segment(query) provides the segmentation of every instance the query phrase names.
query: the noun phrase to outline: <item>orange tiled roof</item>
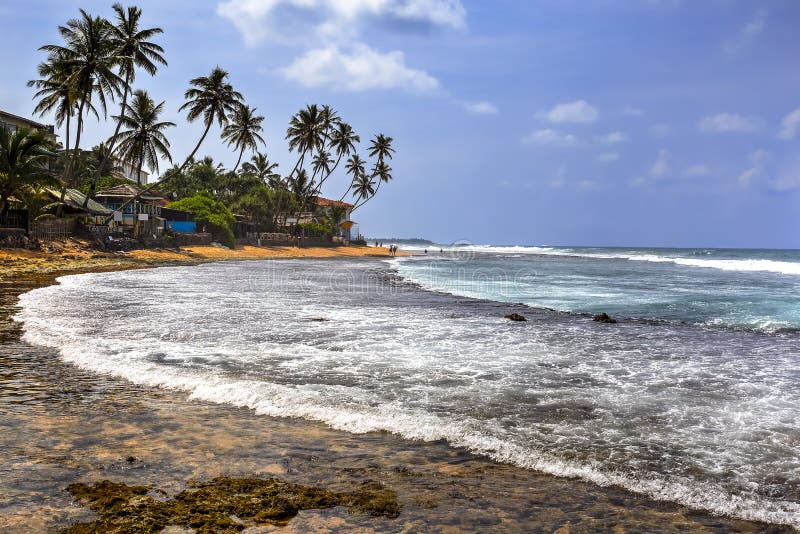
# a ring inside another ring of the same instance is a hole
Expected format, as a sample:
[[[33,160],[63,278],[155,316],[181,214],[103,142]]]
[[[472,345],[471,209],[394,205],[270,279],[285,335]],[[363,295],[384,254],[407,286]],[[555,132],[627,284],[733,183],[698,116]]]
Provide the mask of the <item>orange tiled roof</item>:
[[[329,199],[322,197],[318,197],[316,202],[318,206],[324,207],[331,206],[348,208],[352,208],[354,206],[346,202],[338,201]]]

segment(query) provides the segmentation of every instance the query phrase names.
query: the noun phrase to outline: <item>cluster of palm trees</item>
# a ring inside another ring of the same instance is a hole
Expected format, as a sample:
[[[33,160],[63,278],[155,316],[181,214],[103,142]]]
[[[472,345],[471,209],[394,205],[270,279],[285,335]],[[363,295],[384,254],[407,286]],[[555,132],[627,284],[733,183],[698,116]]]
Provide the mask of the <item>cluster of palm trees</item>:
[[[157,103],[146,91],[132,87],[139,73],[154,76],[166,62],[163,48],[152,40],[164,30],[141,27],[142,9],[113,4],[114,20],[92,15],[81,9],[80,16],[59,27],[63,43],[44,45],[40,50],[47,53],[47,59],[38,66],[38,78],[27,83],[35,89],[36,114],[54,116],[56,125],[65,129],[65,145],[57,165],[48,164],[51,176],[56,168],[63,199],[67,188],[87,183],[87,203],[102,176],[120,162],[132,170],[141,185],[142,171],[159,172],[160,161],[173,162],[167,132],[176,124],[162,119],[166,102]],[[164,193],[192,194],[191,184],[213,195],[224,196],[230,204],[240,199],[231,197],[232,191],[268,202],[273,222],[280,224],[279,214],[294,213],[313,211],[315,197],[319,196],[323,186],[342,164],[349,178],[349,185],[340,200],[352,195],[356,209],[374,197],[382,184],[391,180],[392,138],[379,133],[371,141],[366,152],[374,161],[370,167],[356,152],[361,137],[329,106],[308,105],[292,116],[286,135],[290,151],[298,157],[288,175],[280,175],[277,165],[257,149],[266,143],[262,137],[264,117],[246,103],[242,94],[234,89],[225,70],[216,66],[209,75],[192,79],[179,111],[185,111],[188,122],[202,121],[205,127],[199,140],[180,166],[175,165],[165,173],[162,180],[143,191],[156,187]],[[119,102],[119,113],[111,115],[115,123],[114,134],[94,149],[100,160],[90,167],[81,163],[85,156],[81,148],[82,134],[88,118],[106,119],[111,102]],[[206,165],[208,160],[196,161],[195,157],[215,122],[220,129],[221,138],[238,156],[232,171]],[[22,132],[38,149],[31,151],[37,174],[42,174],[42,158],[53,157],[43,138],[34,132]],[[187,174],[203,175],[209,168],[215,175],[214,180],[194,179]],[[0,187],[0,203],[13,194]],[[249,161],[242,162],[247,151],[254,153]],[[11,143],[11,131],[0,142]],[[256,187],[267,187],[267,192],[254,192]],[[243,183],[251,188],[242,191]]]

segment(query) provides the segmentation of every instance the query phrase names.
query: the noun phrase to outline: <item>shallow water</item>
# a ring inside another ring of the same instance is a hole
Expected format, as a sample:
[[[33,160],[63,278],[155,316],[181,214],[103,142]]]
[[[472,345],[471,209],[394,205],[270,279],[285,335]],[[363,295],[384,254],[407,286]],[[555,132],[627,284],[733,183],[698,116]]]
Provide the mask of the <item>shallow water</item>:
[[[395,261],[401,275],[431,289],[467,296],[582,313],[607,313],[624,317],[756,330],[761,332],[800,331],[800,250],[682,249],[651,249],[464,246],[450,246],[442,249],[432,248],[426,256]]]
[[[383,262],[286,260],[74,276],[61,279],[61,284],[22,295],[19,319],[25,322],[25,340],[57,350],[66,361],[95,372],[126,378],[136,383],[188,391],[191,398],[252,408],[258,414],[319,420],[341,430],[360,433],[384,429],[410,439],[442,441],[518,466],[628,489],[651,497],[737,517],[800,525],[800,462],[798,458],[798,346],[796,334],[770,335],[686,325],[625,322],[613,326],[595,323],[585,317],[432,293],[404,281]],[[512,310],[524,312],[529,322],[515,325],[501,317]],[[71,304],[55,313],[54,301]]]
[[[717,518],[667,503],[658,503],[612,488],[605,488],[491,462],[440,442],[428,443],[406,440],[384,433],[352,434],[333,430],[319,423],[257,415],[252,410],[188,399],[184,393],[142,386],[79,369],[61,362],[57,352],[19,340],[20,325],[7,320],[11,302],[24,283],[16,282],[9,292],[0,293],[0,451],[0,531],[9,533],[52,532],[93,515],[70,499],[64,488],[75,481],[90,483],[105,479],[131,484],[152,484],[173,494],[185,488],[189,479],[206,480],[219,475],[272,477],[347,491],[366,481],[380,481],[397,492],[403,508],[399,519],[390,520],[348,514],[346,510],[304,511],[282,529],[262,528],[248,531],[313,532],[439,532],[626,531],[695,532],[728,531],[782,531],[768,525]]]

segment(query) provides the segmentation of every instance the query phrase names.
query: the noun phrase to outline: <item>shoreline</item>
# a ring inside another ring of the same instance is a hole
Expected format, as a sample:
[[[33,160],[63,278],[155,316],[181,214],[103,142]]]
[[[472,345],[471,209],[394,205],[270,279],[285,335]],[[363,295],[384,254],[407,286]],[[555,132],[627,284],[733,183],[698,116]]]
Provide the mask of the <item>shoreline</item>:
[[[132,385],[124,380],[90,374],[53,358],[54,354],[27,345],[34,357],[33,361],[3,355],[24,385],[26,374],[34,373],[32,382],[53,390],[45,396],[50,402],[63,383],[79,382],[100,405],[83,410],[55,402],[56,410],[46,400],[36,407],[34,418],[23,414],[10,424],[0,418],[1,428],[14,425],[21,436],[7,437],[0,445],[6,450],[26,449],[27,468],[43,464],[58,473],[50,482],[42,479],[40,493],[61,502],[62,508],[10,507],[4,506],[4,488],[0,488],[0,528],[12,530],[40,522],[42,529],[63,528],[66,522],[86,518],[87,511],[62,494],[67,482],[96,482],[106,478],[129,484],[150,483],[174,493],[183,489],[189,478],[207,480],[214,476],[279,476],[296,483],[310,483],[346,492],[361,482],[377,480],[397,492],[403,509],[398,520],[355,516],[344,510],[302,512],[281,531],[338,528],[361,528],[382,531],[423,531],[435,523],[443,530],[506,528],[511,530],[540,529],[578,532],[602,528],[684,530],[792,531],[789,527],[722,518],[669,503],[656,502],[621,489],[551,476],[496,462],[441,443],[415,442],[385,433],[349,434],[312,421],[261,416],[246,409],[187,399],[185,394]],[[28,345],[18,340],[19,325],[7,318],[21,292],[53,282],[57,276],[100,270],[117,270],[203,263],[208,261],[299,257],[275,254],[281,251],[249,250],[224,258],[225,252],[199,251],[187,259],[179,253],[163,262],[165,254],[130,256],[113,263],[106,257],[77,260],[73,269],[64,271],[47,262],[10,281],[0,272],[3,282],[4,344]],[[39,457],[20,441],[56,441],[58,454]],[[302,249],[308,258],[370,256],[375,254],[329,254],[329,250]],[[78,429],[99,422],[98,439],[88,444]],[[80,387],[70,393],[71,401],[84,399]],[[64,411],[72,424],[59,420],[58,410]],[[128,466],[125,457],[136,459]],[[35,422],[30,430],[25,420]]]

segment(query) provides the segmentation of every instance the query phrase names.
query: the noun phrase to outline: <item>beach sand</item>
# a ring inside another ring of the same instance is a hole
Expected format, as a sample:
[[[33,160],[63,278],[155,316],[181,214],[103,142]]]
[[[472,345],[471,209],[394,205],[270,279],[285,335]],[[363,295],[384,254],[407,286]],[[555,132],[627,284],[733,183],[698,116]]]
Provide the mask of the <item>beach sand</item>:
[[[396,492],[402,509],[397,519],[350,514],[344,507],[303,511],[285,527],[253,527],[246,532],[531,532],[658,531],[662,532],[789,531],[779,527],[715,517],[670,503],[660,503],[620,490],[559,478],[493,462],[441,443],[412,442],[386,433],[348,434],[314,422],[259,416],[248,410],[191,400],[181,393],[132,385],[122,380],[91,374],[61,362],[55,353],[20,341],[21,325],[10,320],[19,292],[50,282],[59,274],[221,260],[290,257],[327,257],[386,254],[373,248],[330,249],[256,248],[228,251],[211,247],[192,247],[187,251],[140,251],[119,255],[70,250],[68,246],[53,252],[0,251],[0,441],[0,532],[55,532],[75,522],[91,520],[93,513],[70,497],[65,486],[75,482],[93,483],[106,479],[127,484],[151,484],[171,495],[186,488],[189,480],[205,480],[222,475],[237,477],[274,477],[337,491],[351,491],[365,482],[379,482]]]
[[[176,264],[192,264],[212,261],[293,258],[379,257],[390,257],[388,249],[383,247],[317,247],[301,248],[289,246],[269,246],[265,247],[245,246],[232,249],[209,246],[193,246],[176,249],[144,249],[125,252],[105,252],[94,250],[84,241],[71,239],[39,250],[29,250],[20,248],[0,249],[0,281],[12,281],[19,278],[57,273],[71,273],[127,269]],[[396,255],[403,256],[405,252],[399,251]]]

